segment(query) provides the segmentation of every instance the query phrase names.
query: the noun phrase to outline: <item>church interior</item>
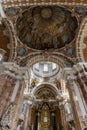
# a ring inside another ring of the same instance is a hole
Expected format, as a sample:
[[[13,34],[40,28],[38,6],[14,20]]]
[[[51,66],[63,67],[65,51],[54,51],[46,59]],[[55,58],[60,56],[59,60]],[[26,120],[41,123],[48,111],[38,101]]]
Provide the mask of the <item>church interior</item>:
[[[87,0],[0,0],[0,130],[87,130]]]

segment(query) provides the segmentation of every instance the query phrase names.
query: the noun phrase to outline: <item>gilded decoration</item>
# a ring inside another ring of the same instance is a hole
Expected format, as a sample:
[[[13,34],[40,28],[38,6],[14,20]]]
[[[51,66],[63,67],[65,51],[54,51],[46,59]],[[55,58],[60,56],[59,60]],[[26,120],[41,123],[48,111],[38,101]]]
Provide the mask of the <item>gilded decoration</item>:
[[[51,128],[51,123],[50,116],[50,112],[49,108],[47,104],[44,104],[41,112],[41,119],[40,126],[40,130],[50,130]]]
[[[17,35],[21,42],[22,43],[26,45],[31,48],[40,50],[51,49],[59,49],[63,47],[67,44],[71,43],[74,39],[78,25],[77,20],[75,16],[72,16],[72,13],[68,10],[65,8],[57,6],[37,6],[35,7],[31,7],[22,13],[21,17],[19,16],[16,23],[17,33]]]
[[[55,99],[55,95],[50,88],[49,88],[45,86],[45,87],[39,90],[38,91],[35,95],[36,99],[42,99],[46,100],[51,99]]]

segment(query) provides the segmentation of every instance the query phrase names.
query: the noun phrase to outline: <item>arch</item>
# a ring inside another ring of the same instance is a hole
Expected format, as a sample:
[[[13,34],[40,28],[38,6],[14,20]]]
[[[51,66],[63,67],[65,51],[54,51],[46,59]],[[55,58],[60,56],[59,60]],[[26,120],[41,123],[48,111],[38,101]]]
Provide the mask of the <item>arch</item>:
[[[27,62],[27,66],[29,66],[29,67],[36,63],[43,61],[48,61],[53,62],[57,64],[58,64],[62,69],[65,65],[64,61],[57,56],[51,55],[52,56],[47,56],[47,57],[43,55],[36,55],[38,56],[34,56]]]
[[[8,46],[8,47],[10,51],[10,53],[8,61],[14,61],[14,60],[16,56],[16,50],[15,45],[17,45],[17,40],[14,32],[14,28],[12,22],[6,18],[2,20],[4,21],[3,22],[7,28],[9,32],[9,41],[10,39]]]
[[[40,89],[44,87],[44,85],[49,85],[49,88],[54,92],[56,96],[59,94],[59,91],[55,85],[47,82],[44,82],[39,84],[35,87],[34,87],[31,93],[33,96],[34,96],[36,92]]]
[[[87,17],[85,18],[83,19],[85,20],[83,20],[79,30],[78,36],[76,42],[76,46],[77,58],[81,61],[86,61],[87,63]]]
[[[71,63],[71,65],[74,65],[75,61],[75,60],[69,57],[68,57],[61,53],[57,52],[51,52],[47,51],[49,52],[46,51],[44,54],[42,51],[42,54],[39,50],[39,52],[33,52],[28,54],[30,55],[27,55],[27,56],[23,58],[18,60],[18,65],[19,63],[21,67],[23,63],[25,66],[25,63],[27,67],[31,67],[32,65],[36,63],[45,61],[52,62],[56,63],[57,64],[62,68],[64,68],[65,67],[67,63]]]

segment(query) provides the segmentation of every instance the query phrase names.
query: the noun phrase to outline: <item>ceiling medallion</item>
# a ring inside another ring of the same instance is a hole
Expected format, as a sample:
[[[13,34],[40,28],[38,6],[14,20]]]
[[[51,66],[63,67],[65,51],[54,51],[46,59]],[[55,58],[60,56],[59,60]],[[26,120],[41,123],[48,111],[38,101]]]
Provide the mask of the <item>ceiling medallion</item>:
[[[25,56],[26,52],[26,49],[22,47],[20,47],[19,49],[18,47],[17,54],[17,55],[23,57],[21,56]]]
[[[78,23],[76,17],[71,15],[73,14],[68,10],[62,7],[56,6],[35,6],[37,7],[32,7],[28,9],[22,13],[22,17],[18,17],[16,24],[17,34],[18,38],[20,39],[21,43],[22,45],[22,43],[27,45],[27,47],[39,50],[55,49],[59,49],[63,47],[67,44],[68,44],[74,40],[76,32],[78,27]]]
[[[20,8],[14,7],[9,7],[8,9],[7,7],[6,14],[11,17],[13,16],[17,16],[15,15],[19,14],[20,10]]]
[[[47,19],[51,18],[52,14],[52,12],[51,8],[45,7],[46,8],[42,8],[41,13],[42,18]]]

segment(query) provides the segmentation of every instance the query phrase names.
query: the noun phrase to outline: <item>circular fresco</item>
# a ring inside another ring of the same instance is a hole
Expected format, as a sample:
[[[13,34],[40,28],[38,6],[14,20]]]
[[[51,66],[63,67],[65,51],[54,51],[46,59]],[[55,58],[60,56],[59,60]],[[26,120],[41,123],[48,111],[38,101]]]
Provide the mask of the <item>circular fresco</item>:
[[[52,14],[52,12],[51,8],[48,8],[46,7],[41,10],[41,14],[42,18],[46,19],[51,18]]]
[[[63,47],[67,44],[68,44],[74,39],[78,25],[76,17],[72,16],[71,12],[62,7],[56,6],[45,6],[47,7],[41,6],[36,6],[38,7],[33,7],[23,12],[21,17],[18,17],[16,24],[17,32],[17,34],[21,42],[31,48],[40,50],[51,49],[59,49]]]

